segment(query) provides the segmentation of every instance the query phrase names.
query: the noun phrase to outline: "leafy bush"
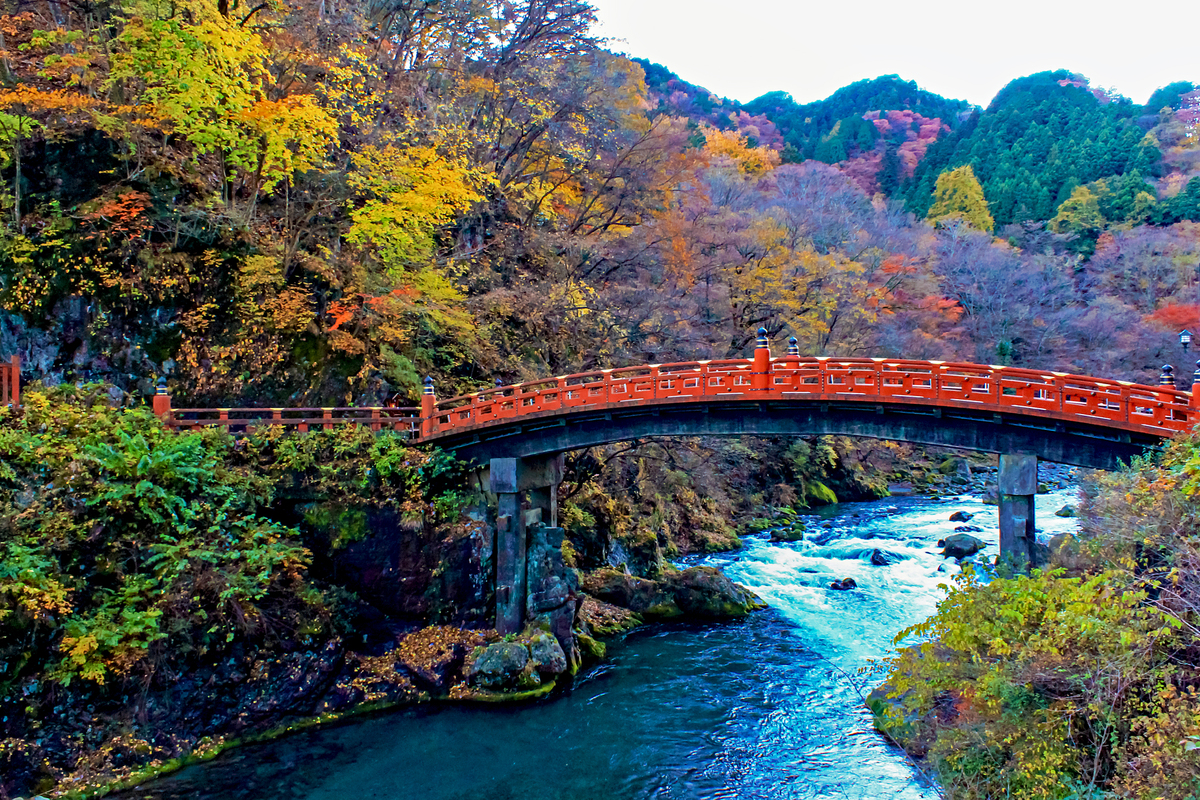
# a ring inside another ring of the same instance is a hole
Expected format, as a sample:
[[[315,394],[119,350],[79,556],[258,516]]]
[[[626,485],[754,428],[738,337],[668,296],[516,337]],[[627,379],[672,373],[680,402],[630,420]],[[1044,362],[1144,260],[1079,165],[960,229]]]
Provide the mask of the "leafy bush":
[[[448,455],[410,450],[398,437],[353,426],[301,435],[271,428],[238,440],[219,430],[173,433],[146,409],[115,407],[103,385],[26,392],[23,412],[0,411],[0,694],[6,694],[17,681],[34,677],[65,686],[80,681],[115,692],[175,673],[199,659],[211,660],[236,645],[270,646],[301,634],[312,636],[330,630],[326,594],[308,583],[305,576],[310,557],[296,530],[271,518],[269,508],[281,489],[301,488],[343,502],[393,503],[414,514],[456,517],[462,498],[454,489],[460,470]]]
[[[1152,799],[1200,797],[1200,618],[1196,604],[1200,585],[1200,528],[1197,524],[1197,497],[1200,492],[1200,439],[1194,435],[1174,441],[1159,458],[1138,460],[1129,470],[1097,476],[1087,489],[1082,546],[1088,557],[1064,559],[1076,572],[1058,568],[1025,576],[984,580],[969,570],[957,578],[933,618],[899,634],[897,644],[914,635],[922,641],[901,649],[889,664],[888,693],[895,704],[875,703],[879,723],[917,751],[925,751],[952,798],[1018,797],[1059,798],[1114,796]]]

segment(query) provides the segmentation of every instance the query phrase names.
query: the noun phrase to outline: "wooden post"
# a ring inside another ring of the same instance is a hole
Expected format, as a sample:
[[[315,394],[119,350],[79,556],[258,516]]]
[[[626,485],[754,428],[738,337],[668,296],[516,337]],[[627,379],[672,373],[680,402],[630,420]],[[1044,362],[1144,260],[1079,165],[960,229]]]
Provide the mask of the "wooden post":
[[[165,377],[161,377],[158,381],[155,394],[152,402],[153,413],[157,416],[170,427],[174,427],[172,423],[171,414],[171,401]]]
[[[433,380],[431,376],[427,376],[424,382],[424,387],[421,399],[421,410],[420,433],[421,439],[431,436],[435,430],[436,399]]]
[[[20,374],[21,360],[19,356],[14,355],[11,359],[10,388],[10,399],[11,405],[15,408],[20,405]]]
[[[1189,420],[1189,424],[1194,426],[1200,423],[1200,359],[1196,363],[1197,370],[1194,373],[1191,394]]]
[[[759,328],[754,355],[751,376],[751,392],[765,392],[770,390],[770,373],[771,367],[769,342],[766,328]]]

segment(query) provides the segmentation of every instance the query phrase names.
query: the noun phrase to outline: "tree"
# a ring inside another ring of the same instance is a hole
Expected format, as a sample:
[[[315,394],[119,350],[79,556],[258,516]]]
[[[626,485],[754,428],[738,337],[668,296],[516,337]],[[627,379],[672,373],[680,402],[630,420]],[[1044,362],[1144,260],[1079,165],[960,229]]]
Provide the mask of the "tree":
[[[1105,225],[1105,220],[1101,212],[1098,197],[1085,186],[1075,187],[1070,197],[1060,206],[1056,215],[1050,222],[1051,229],[1058,233],[1095,237]]]
[[[994,223],[983,190],[970,164],[939,175],[934,192],[934,202],[926,218],[933,224],[951,218],[960,218],[979,230],[990,232],[994,229]]]

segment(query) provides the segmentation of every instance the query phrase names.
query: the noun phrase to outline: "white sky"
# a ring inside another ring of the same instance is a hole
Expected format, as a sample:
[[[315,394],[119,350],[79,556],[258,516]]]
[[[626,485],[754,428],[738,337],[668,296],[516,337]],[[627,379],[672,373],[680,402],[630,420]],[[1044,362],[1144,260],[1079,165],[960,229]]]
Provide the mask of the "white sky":
[[[772,90],[788,91],[800,103],[821,99],[855,80],[894,73],[930,91],[985,106],[1009,80],[1039,71],[1063,68],[1086,75],[1093,85],[1113,89],[1141,105],[1156,88],[1177,80],[1200,82],[1200,1],[1164,0],[1155,3],[1108,0],[1010,0],[1004,3],[963,0],[619,0],[593,0],[601,21],[600,34],[611,39],[611,49],[665,65],[684,79],[722,96],[745,102]]]

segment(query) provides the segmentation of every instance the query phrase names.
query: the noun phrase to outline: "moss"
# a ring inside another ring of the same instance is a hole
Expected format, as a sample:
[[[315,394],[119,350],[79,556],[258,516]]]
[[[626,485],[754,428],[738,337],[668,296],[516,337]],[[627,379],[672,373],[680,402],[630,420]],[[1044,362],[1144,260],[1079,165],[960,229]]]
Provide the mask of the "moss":
[[[606,657],[607,651],[607,645],[585,634],[576,633],[576,639],[586,660],[598,661]]]
[[[557,680],[552,679],[533,689],[515,692],[494,692],[476,689],[467,690],[455,696],[453,699],[470,702],[493,703],[513,703],[526,702],[544,697],[551,693],[557,686]]]
[[[673,600],[650,606],[645,612],[645,617],[650,619],[661,620],[671,619],[680,617],[685,614]]]

